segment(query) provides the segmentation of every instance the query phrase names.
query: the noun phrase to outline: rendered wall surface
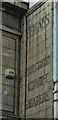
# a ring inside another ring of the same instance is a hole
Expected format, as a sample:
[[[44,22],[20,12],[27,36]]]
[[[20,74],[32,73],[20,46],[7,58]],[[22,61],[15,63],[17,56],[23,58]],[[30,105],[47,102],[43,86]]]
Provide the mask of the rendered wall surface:
[[[27,13],[27,29],[28,33],[27,38],[27,89],[26,94],[27,92],[26,110],[26,117],[29,118],[53,118],[53,88],[52,71],[52,50],[53,52],[52,45],[53,45],[52,38],[52,2],[47,2],[35,10],[29,15],[30,11],[32,11],[32,7]],[[25,68],[26,46],[26,20],[24,17],[24,22],[23,21],[22,24],[23,34],[21,42],[21,66],[20,83],[20,112],[19,112],[21,117],[24,117],[24,102],[25,84]],[[24,23],[24,27],[23,24],[23,22]]]

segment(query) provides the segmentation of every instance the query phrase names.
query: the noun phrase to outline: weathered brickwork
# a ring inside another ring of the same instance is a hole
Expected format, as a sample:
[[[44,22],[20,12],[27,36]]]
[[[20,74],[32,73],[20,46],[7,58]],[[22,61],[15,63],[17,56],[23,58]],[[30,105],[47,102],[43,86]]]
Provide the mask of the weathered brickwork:
[[[46,2],[46,3],[42,5],[42,6],[38,8],[29,15],[27,17],[27,89],[26,94],[27,92],[26,110],[26,117],[29,118],[53,118],[53,95],[52,91],[53,91],[52,72],[52,2]],[[19,100],[20,105],[20,109],[19,113],[21,117],[24,117],[24,105],[25,87],[25,63],[26,57],[25,59],[26,51],[26,21],[25,16],[23,21],[22,19],[22,33],[23,33],[21,41],[21,74],[20,93],[20,102]],[[27,13],[28,14],[30,11],[27,12]],[[23,30],[24,28],[24,32]],[[25,47],[22,47],[23,46]]]

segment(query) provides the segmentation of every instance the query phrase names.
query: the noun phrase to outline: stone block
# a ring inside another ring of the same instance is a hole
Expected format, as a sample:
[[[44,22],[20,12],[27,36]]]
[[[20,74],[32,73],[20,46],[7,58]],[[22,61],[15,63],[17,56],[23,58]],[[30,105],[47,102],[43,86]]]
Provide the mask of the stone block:
[[[13,112],[13,106],[7,105],[8,104],[3,104],[2,107],[2,109],[10,112]]]
[[[2,65],[7,66],[9,66],[9,58],[5,56],[2,56]]]
[[[10,86],[7,86],[8,94],[8,95],[13,96],[14,96],[14,87]]]
[[[2,110],[2,104],[0,104],[0,110]],[[1,114],[0,113],[0,115],[1,115]]]
[[[2,47],[0,47],[0,57],[2,54]]]
[[[51,107],[49,108],[48,108],[46,112],[47,116],[49,116],[53,113],[52,109],[54,108]]]
[[[3,36],[2,39],[2,46],[8,48],[8,41],[9,41],[7,37]]]
[[[13,68],[14,69],[15,64],[15,60],[10,58],[9,59],[9,64],[8,62],[9,67]]]
[[[2,84],[0,84],[0,94],[2,94]]]

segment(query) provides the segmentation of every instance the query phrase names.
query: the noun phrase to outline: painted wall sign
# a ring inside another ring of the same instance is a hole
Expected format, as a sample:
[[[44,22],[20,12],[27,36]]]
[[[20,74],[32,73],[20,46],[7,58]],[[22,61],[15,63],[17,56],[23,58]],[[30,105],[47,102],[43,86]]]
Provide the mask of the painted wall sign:
[[[34,89],[40,87],[38,86],[44,85],[47,81],[47,75],[48,74],[44,75],[41,77],[29,83],[28,84],[28,91],[30,91]]]
[[[30,37],[36,33],[37,33],[49,24],[49,14],[48,14],[45,16],[38,22],[31,27],[29,29],[29,37]]]
[[[48,93],[46,92],[43,94],[38,95],[40,96],[35,96],[35,97],[29,100],[27,100],[26,105],[26,109],[30,108],[37,105],[42,103],[48,100]]]
[[[38,62],[34,65],[33,65],[27,69],[27,75],[30,74],[35,71],[40,69],[45,66],[49,64],[50,58],[50,56],[47,57]]]

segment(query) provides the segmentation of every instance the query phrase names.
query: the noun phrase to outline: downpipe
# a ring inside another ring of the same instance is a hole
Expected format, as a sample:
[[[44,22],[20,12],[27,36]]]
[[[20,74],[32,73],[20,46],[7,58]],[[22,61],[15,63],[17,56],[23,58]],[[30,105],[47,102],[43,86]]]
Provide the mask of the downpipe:
[[[27,81],[27,16],[25,14],[26,24],[26,60],[25,73],[25,98],[24,111],[24,118],[26,118],[26,93]]]
[[[58,118],[58,82],[56,72],[57,72],[56,69],[57,62],[56,59],[56,39],[57,41],[56,36],[56,4],[55,0],[54,0],[53,5],[54,10],[53,13],[53,75],[54,89],[53,93],[54,95],[54,118]]]

